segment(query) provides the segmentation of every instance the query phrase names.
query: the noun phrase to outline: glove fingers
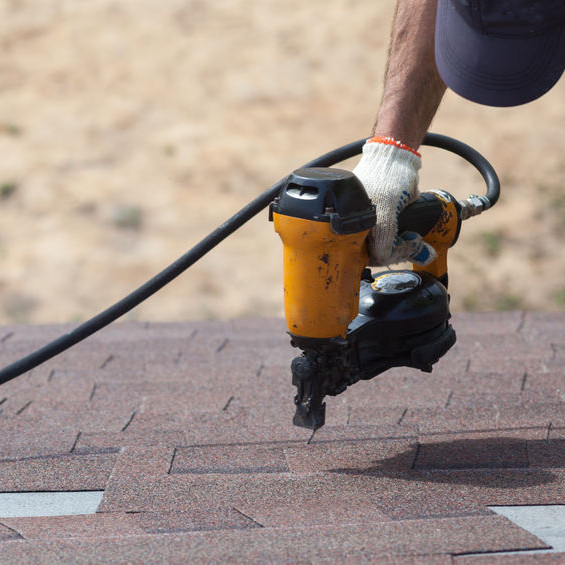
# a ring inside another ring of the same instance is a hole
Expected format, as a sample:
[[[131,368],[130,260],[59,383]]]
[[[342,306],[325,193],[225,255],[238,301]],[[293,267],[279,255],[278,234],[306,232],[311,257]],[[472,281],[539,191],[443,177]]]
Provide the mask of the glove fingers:
[[[391,264],[397,262],[408,261],[423,266],[429,265],[437,258],[437,254],[434,248],[422,240],[424,239],[417,232],[405,231],[397,236],[390,262]]]

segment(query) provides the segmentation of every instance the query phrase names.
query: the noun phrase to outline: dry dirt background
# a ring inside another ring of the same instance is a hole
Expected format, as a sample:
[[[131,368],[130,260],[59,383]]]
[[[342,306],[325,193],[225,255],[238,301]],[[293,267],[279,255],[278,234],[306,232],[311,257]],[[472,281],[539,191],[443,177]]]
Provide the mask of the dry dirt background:
[[[368,135],[378,105],[394,1],[381,0],[0,0],[0,323],[83,320],[119,299],[174,260],[247,202],[296,167],[329,149]],[[431,130],[462,139],[482,152],[498,170],[504,188],[500,203],[489,213],[465,223],[459,244],[451,251],[450,273],[453,309],[565,309],[565,79],[544,98],[521,108],[495,109],[478,106],[448,94]],[[171,320],[282,314],[281,248],[265,211],[168,287],[128,315],[132,319]],[[457,157],[425,149],[421,188],[444,188],[461,197],[483,189],[478,175]]]

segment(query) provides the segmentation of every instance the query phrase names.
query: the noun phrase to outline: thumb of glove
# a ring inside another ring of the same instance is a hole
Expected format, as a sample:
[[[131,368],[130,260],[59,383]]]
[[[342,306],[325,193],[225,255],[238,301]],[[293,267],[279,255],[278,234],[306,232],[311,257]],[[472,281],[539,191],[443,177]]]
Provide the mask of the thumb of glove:
[[[430,265],[437,257],[437,253],[433,247],[428,244],[423,240],[422,236],[415,232],[409,231],[404,231],[398,235],[395,239],[394,249],[391,258],[391,263],[407,261],[423,266]]]

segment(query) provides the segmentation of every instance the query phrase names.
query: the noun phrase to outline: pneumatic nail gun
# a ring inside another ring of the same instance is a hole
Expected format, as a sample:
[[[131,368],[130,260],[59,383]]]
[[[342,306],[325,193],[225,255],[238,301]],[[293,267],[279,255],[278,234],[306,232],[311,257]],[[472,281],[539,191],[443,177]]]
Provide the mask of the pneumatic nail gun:
[[[368,267],[367,236],[378,218],[361,182],[350,171],[334,168],[302,168],[290,175],[270,208],[270,217],[283,243],[285,315],[292,344],[303,352],[291,362],[292,382],[296,387],[294,425],[316,430],[325,424],[325,395],[338,395],[358,381],[370,379],[393,367],[405,366],[431,373],[432,367],[456,342],[456,334],[450,323],[448,284],[447,251],[458,239],[462,221],[489,208],[496,202],[499,192],[498,179],[490,164],[472,148],[456,140],[428,133],[424,142],[457,153],[473,164],[481,173],[487,184],[487,196],[472,196],[461,202],[443,190],[425,192],[399,216],[399,231],[417,231],[437,252],[437,258],[425,268],[414,264],[411,270],[390,270],[374,273]]]

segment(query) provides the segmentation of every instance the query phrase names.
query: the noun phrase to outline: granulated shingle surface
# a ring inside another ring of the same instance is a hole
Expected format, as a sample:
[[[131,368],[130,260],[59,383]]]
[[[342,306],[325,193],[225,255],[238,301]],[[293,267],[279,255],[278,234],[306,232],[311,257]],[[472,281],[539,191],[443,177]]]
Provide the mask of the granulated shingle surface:
[[[565,314],[511,312],[456,314],[452,319],[459,341],[429,374],[401,367],[359,383],[338,397],[327,399],[327,425],[315,433],[292,426],[294,388],[291,383],[289,363],[298,352],[290,347],[283,319],[259,319],[157,324],[117,323],[0,389],[0,488],[2,492],[104,490],[98,514],[86,516],[0,518],[0,562],[128,562],[363,563],[444,565],[451,564],[562,562],[564,555],[527,553],[547,546],[542,541],[487,508],[491,505],[565,504]],[[0,327],[0,361],[5,365],[69,330],[70,326]],[[518,551],[519,555],[498,557],[495,552]]]

